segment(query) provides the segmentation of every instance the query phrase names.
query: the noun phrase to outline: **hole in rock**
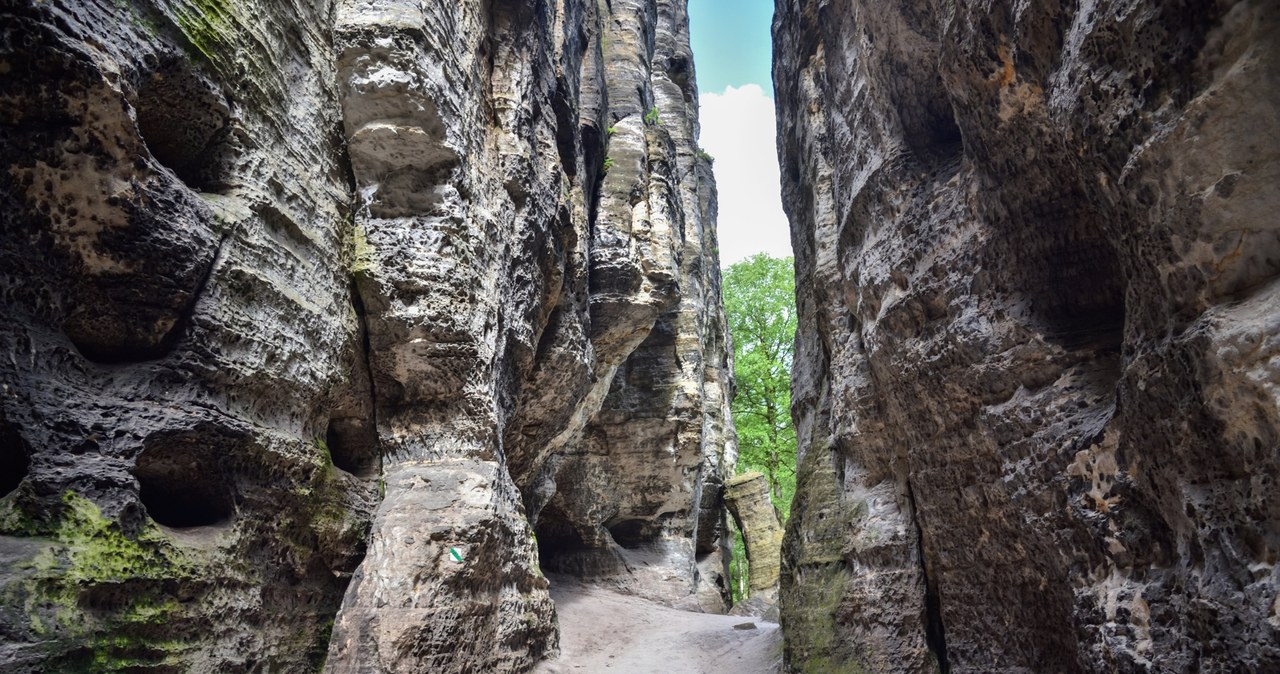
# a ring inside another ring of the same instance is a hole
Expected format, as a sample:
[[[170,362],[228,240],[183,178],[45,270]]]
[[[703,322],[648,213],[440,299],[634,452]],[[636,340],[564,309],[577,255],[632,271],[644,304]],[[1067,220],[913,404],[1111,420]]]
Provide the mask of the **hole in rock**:
[[[325,440],[334,466],[351,474],[363,477],[372,476],[378,465],[378,458],[376,432],[366,420],[354,417],[332,418],[326,431]]]
[[[6,496],[16,490],[29,473],[30,465],[30,451],[29,446],[16,429],[5,423],[0,421],[0,497]]]
[[[569,86],[562,76],[557,81],[557,89],[552,101],[552,106],[556,120],[556,137],[557,149],[561,165],[566,173],[571,179],[577,176],[577,153],[575,133],[578,129],[577,116],[570,102]]]
[[[165,442],[146,448],[138,458],[133,473],[140,485],[140,499],[148,514],[158,524],[174,528],[186,528],[224,524],[234,516],[234,503],[230,481],[216,457],[222,450],[218,447],[190,436],[164,438]]]
[[[536,533],[540,564],[543,569],[551,571],[570,572],[576,568],[574,560],[590,549],[572,526],[559,517],[548,507],[539,517]]]
[[[215,181],[211,165],[214,146],[225,132],[230,113],[226,100],[215,84],[196,73],[181,59],[174,59],[143,78],[138,87],[136,118],[138,129],[148,149],[157,160],[171,170],[187,185],[199,189]]]
[[[928,106],[912,109],[910,115],[903,120],[907,143],[918,153],[942,156],[948,156],[958,153],[962,148],[962,138],[960,130],[954,118],[947,99],[943,98],[938,103]]]
[[[1035,207],[1027,215],[1017,218],[1019,225],[1006,244],[1016,253],[1018,282],[1027,301],[1030,317],[1044,329],[1046,338],[1069,348],[1092,347],[1108,350],[1118,349],[1121,341],[1125,317],[1123,272],[1114,249],[1102,232],[1098,214],[1087,207],[1080,207],[1078,198],[1052,202]]]
[[[616,543],[625,548],[632,549],[639,547],[649,542],[652,537],[649,533],[649,521],[640,519],[628,519],[611,523],[606,527]]]
[[[600,190],[603,183],[604,172],[603,168],[606,155],[607,131],[603,132],[593,124],[584,124],[579,127],[580,138],[586,175],[585,183],[589,199],[589,221],[595,221],[600,194]]]
[[[891,96],[895,105],[905,142],[915,154],[925,157],[941,158],[955,155],[962,150],[962,135],[948,94],[941,77],[936,70],[911,67],[903,65],[897,68],[897,74],[892,80]]]

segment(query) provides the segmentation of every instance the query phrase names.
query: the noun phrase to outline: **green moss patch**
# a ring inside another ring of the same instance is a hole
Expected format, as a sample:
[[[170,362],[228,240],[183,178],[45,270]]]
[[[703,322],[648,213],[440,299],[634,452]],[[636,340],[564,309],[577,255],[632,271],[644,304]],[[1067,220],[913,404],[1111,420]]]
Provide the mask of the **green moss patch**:
[[[53,654],[48,664],[66,672],[177,671],[178,656],[192,648],[192,644],[171,637],[181,632],[184,611],[173,590],[195,581],[196,564],[152,525],[135,537],[126,536],[113,521],[105,518],[94,503],[70,490],[64,494],[56,518],[43,522],[25,520],[11,513],[6,527],[39,537],[30,540],[38,551],[28,562],[19,565],[17,577],[0,590],[6,605],[20,608],[26,623],[26,639],[46,643]]]
[[[227,0],[194,0],[189,8],[177,7],[177,24],[194,49],[211,62],[216,62],[234,28],[236,21],[236,15],[232,6]]]
[[[105,518],[94,503],[68,490],[63,498],[64,510],[52,533],[52,537],[61,544],[48,550],[35,560],[37,567],[56,572],[56,579],[67,584],[114,582],[136,579],[168,579],[190,576],[190,562],[152,525],[134,539],[125,536],[115,523]]]

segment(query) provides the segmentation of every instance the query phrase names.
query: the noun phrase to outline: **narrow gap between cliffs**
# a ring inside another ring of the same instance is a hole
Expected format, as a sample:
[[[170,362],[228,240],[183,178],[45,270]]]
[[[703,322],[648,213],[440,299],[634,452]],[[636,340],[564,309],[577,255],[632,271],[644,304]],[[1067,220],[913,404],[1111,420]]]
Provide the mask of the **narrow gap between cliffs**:
[[[931,577],[925,551],[923,528],[919,520],[916,500],[912,484],[908,480],[907,485],[908,497],[911,507],[913,523],[917,532],[918,559],[926,587],[924,624],[926,641],[930,651],[937,659],[940,674],[949,674],[950,670],[940,596],[935,579]]]

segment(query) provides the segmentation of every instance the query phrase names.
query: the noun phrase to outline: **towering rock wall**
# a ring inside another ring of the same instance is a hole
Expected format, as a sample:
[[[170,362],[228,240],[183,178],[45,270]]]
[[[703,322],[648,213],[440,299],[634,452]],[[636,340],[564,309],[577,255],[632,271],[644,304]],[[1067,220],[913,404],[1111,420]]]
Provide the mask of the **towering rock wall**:
[[[800,317],[793,405],[801,444],[800,484],[785,544],[782,598],[789,661],[796,671],[961,672],[1265,672],[1280,668],[1280,505],[1274,497],[1280,461],[1280,194],[1280,17],[1274,2],[890,2],[779,0],[774,30],[784,200],[793,225]]]
[[[203,0],[7,2],[0,10],[0,305],[7,320],[0,327],[0,667],[7,671],[336,671],[521,671],[557,647],[555,616],[539,566],[598,576],[662,601],[721,609],[722,469],[734,458],[727,425],[728,360],[715,253],[715,193],[709,165],[697,156],[696,96],[683,2],[411,2]]]

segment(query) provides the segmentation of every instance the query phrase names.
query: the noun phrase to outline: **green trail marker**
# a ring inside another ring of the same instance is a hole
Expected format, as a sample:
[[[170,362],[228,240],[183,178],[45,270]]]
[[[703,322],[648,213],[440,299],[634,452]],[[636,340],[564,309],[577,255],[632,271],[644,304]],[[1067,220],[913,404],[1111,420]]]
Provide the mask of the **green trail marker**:
[[[456,562],[463,563],[463,558],[460,552],[457,548],[451,547],[449,549],[450,554]]]

